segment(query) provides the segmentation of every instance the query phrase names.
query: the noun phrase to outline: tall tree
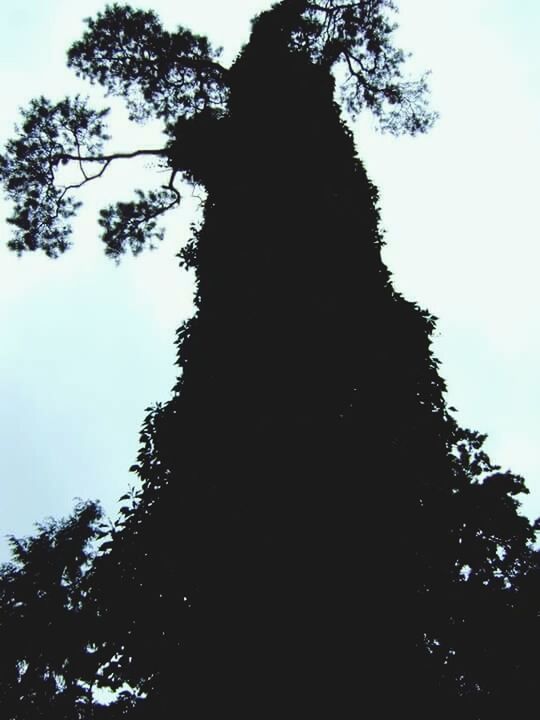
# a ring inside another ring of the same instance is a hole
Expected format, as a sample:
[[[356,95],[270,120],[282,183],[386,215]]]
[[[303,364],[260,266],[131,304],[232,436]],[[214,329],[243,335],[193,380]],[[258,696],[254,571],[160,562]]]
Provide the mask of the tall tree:
[[[170,174],[166,186],[101,212],[106,252],[116,258],[129,247],[136,253],[158,236],[157,217],[181,198],[175,182],[178,175],[207,189],[203,224],[182,254],[182,262],[197,269],[196,317],[180,329],[178,338],[180,377],[171,401],[151,411],[144,424],[136,471],[141,481],[88,575],[88,594],[100,614],[94,662],[102,684],[116,690],[128,685],[133,711],[152,718],[176,712],[190,718],[208,718],[220,712],[247,718],[365,712],[391,717],[396,698],[404,712],[420,717],[491,718],[532,697],[538,578],[533,527],[519,514],[515,495],[526,490],[521,477],[499,473],[482,451],[482,436],[459,428],[448,412],[430,340],[435,318],[395,292],[382,259],[376,190],[367,177],[335,98],[337,66],[344,108],[354,113],[367,106],[387,131],[424,132],[434,120],[425,103],[425,80],[406,82],[402,73],[403,53],[392,45],[391,1],[354,2],[283,0],[255,19],[250,40],[230,69],[221,67],[209,41],[184,30],[166,33],[153,13],[113,5],[88,22],[87,34],[69,50],[69,63],[85,77],[124,97],[135,121],[154,116],[164,119],[169,140],[164,148],[105,154],[105,112],[91,110],[79,99],[54,104],[42,99],[32,102],[18,138],[9,142],[1,164],[2,179],[15,203],[13,250],[41,250],[54,257],[68,247],[68,221],[77,206],[69,193],[105,172],[111,161],[145,152],[161,157]],[[58,166],[71,161],[80,164],[81,180],[66,188],[55,185]]]

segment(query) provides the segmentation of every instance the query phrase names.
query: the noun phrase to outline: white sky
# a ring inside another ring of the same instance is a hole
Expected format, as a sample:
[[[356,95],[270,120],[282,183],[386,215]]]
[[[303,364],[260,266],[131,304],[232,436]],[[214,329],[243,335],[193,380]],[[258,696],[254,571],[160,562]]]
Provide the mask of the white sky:
[[[525,476],[531,491],[523,506],[532,515],[540,515],[540,462],[536,439],[540,423],[538,370],[540,355],[536,170],[540,163],[540,53],[536,45],[540,29],[540,4],[531,0],[400,0],[400,42],[420,69],[431,68],[432,103],[442,116],[429,136],[396,139],[374,133],[368,118],[354,125],[360,154],[379,189],[387,243],[385,258],[393,272],[397,288],[439,317],[435,349],[449,389],[448,398],[462,424],[489,433],[488,449],[494,461]],[[189,197],[167,222],[168,238],[157,252],[123,260],[119,268],[105,258],[97,238],[97,210],[105,204],[130,197],[130,185],[160,185],[161,177],[147,162],[113,167],[107,177],[84,190],[85,207],[75,225],[74,248],[57,262],[31,255],[18,259],[5,249],[10,227],[0,224],[0,534],[28,534],[36,520],[70,513],[74,498],[99,498],[112,516],[117,499],[132,481],[127,469],[136,459],[139,430],[146,406],[167,399],[175,378],[173,332],[190,311],[192,279],[178,267],[174,255],[185,240],[198,203]],[[92,88],[77,80],[65,66],[65,49],[82,34],[82,19],[105,6],[96,0],[29,0],[0,6],[0,79],[3,94],[0,139],[10,137],[20,107],[41,93],[53,99],[77,92],[88,94]],[[151,4],[169,28],[182,24],[206,35],[225,48],[225,61],[230,61],[248,35],[250,16],[271,4],[255,0],[158,1]],[[121,106],[115,103],[115,149],[155,146],[159,128],[126,127]],[[6,203],[0,205],[0,215],[10,214]],[[0,541],[0,559],[6,556],[6,545]]]

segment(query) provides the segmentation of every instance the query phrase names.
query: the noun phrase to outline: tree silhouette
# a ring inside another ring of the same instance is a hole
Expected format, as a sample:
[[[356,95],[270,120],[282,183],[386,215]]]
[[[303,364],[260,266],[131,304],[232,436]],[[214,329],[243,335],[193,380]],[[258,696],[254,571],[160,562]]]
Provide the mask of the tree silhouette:
[[[88,545],[97,533],[101,509],[94,503],[80,503],[71,518],[62,522],[52,521],[40,526],[37,536],[23,540],[11,539],[13,562],[3,565],[0,577],[0,653],[2,672],[0,683],[1,706],[5,717],[21,719],[44,717],[48,712],[57,717],[73,717],[65,712],[74,707],[83,707],[92,701],[91,687],[96,669],[92,656],[96,618],[92,615],[85,579],[93,557]]]
[[[159,235],[155,219],[180,199],[177,175],[207,189],[203,223],[180,256],[197,274],[196,315],[178,331],[179,379],[169,402],[148,412],[135,471],[140,481],[84,578],[87,617],[98,619],[65,655],[92,654],[91,671],[68,667],[70,687],[89,688],[93,680],[123,695],[106,709],[89,698],[83,714],[77,695],[65,717],[214,717],[218,713],[249,717],[341,716],[364,710],[378,717],[394,716],[396,699],[402,712],[421,718],[491,718],[519,712],[533,701],[538,598],[534,527],[518,513],[517,493],[526,492],[523,480],[494,466],[482,450],[483,436],[457,427],[445,404],[444,389],[429,343],[436,319],[395,292],[382,258],[376,191],[366,174],[335,99],[337,66],[344,107],[353,114],[366,107],[392,132],[426,131],[435,117],[427,109],[425,79],[407,82],[402,72],[403,53],[392,45],[391,1],[350,2],[284,0],[254,19],[250,41],[229,69],[222,68],[208,40],[184,30],[166,33],[153,13],[113,5],[88,23],[87,33],[69,51],[69,62],[79,74],[124,97],[134,119],[163,118],[168,140],[164,148],[104,154],[104,111],[90,110],[80,98],[55,105],[43,99],[31,103],[18,138],[8,143],[1,165],[4,184],[15,203],[13,250],[42,250],[52,257],[68,248],[68,220],[76,208],[70,192],[103,174],[113,160],[144,153],[158,155],[169,172],[166,186],[101,212],[106,252],[116,258],[129,247],[136,253]],[[72,162],[80,164],[81,181],[60,188],[57,167]],[[44,689],[49,677],[48,659],[35,672]],[[18,663],[19,683],[26,677],[27,657],[5,662]],[[17,575],[29,581],[37,571],[26,564]],[[54,593],[55,581],[49,580],[45,595]],[[66,581],[76,590],[79,576]]]
[[[88,31],[68,51],[68,63],[80,76],[103,85],[109,94],[122,96],[135,122],[155,118],[164,120],[168,142],[164,147],[103,154],[103,142],[109,139],[104,125],[108,109],[94,110],[80,97],[53,103],[42,97],[34,100],[23,114],[18,136],[8,142],[0,166],[0,177],[16,209],[10,221],[17,229],[9,247],[19,252],[39,249],[54,257],[69,248],[69,221],[79,206],[72,193],[87,183],[102,176],[113,160],[151,154],[161,159],[170,172],[168,183],[147,195],[139,191],[139,201],[114,205],[100,213],[107,253],[116,256],[129,247],[137,253],[148,239],[161,237],[155,230],[157,217],[181,201],[174,183],[177,173],[200,180],[202,158],[184,155],[190,136],[184,121],[223,118],[229,112],[230,72],[218,63],[219,52],[205,39],[181,27],[173,34],[165,31],[154,13],[114,4],[87,21]],[[373,111],[383,127],[394,132],[422,132],[429,127],[435,116],[426,109],[426,80],[406,81],[402,75],[403,53],[390,42],[393,29],[385,14],[394,6],[387,0],[341,4],[325,0],[320,4],[287,0],[275,6],[265,25],[285,34],[290,49],[328,72],[333,66],[346,65],[342,92],[346,105],[353,114],[365,106]],[[80,167],[80,181],[62,186],[58,180],[58,168],[70,163]],[[213,122],[201,136],[204,144],[210,140]]]

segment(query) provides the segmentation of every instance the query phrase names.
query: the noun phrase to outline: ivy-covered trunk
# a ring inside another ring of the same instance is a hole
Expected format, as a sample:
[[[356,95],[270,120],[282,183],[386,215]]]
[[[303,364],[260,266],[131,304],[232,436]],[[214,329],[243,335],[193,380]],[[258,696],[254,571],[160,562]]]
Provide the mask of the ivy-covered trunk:
[[[334,102],[331,74],[281,47],[250,44],[231,71],[230,113],[221,119],[191,121],[189,146],[178,141],[179,164],[190,150],[193,176],[208,187],[203,224],[186,253],[198,272],[197,316],[180,332],[179,362],[182,372],[174,399],[151,418],[153,437],[141,453],[142,494],[123,535],[132,552],[134,578],[152,572],[143,582],[163,594],[164,563],[171,571],[172,613],[184,616],[171,646],[165,642],[155,661],[179,669],[174,688],[207,707],[240,708],[256,717],[315,712],[318,707],[358,710],[369,702],[380,702],[389,677],[403,693],[411,678],[408,669],[425,661],[418,619],[418,578],[427,583],[431,555],[446,543],[446,514],[433,516],[449,496],[450,476],[447,452],[451,427],[445,414],[441,383],[428,347],[433,319],[394,293],[381,256],[376,193],[355,153],[352,138]],[[151,592],[143,611],[158,614],[167,635],[170,619],[155,606],[166,602]],[[142,568],[140,541],[151,559],[147,570]],[[133,525],[141,520],[142,541],[133,534]]]

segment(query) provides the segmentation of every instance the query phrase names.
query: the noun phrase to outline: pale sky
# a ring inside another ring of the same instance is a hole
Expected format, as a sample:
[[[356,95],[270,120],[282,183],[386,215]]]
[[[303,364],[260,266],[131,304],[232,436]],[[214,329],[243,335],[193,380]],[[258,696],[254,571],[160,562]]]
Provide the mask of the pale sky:
[[[392,138],[374,133],[368,117],[353,125],[359,152],[373,181],[379,186],[387,245],[384,255],[399,290],[439,317],[435,348],[448,389],[448,403],[457,408],[459,423],[489,434],[487,448],[494,462],[524,475],[532,494],[523,503],[527,513],[540,516],[540,460],[538,451],[540,342],[536,171],[540,163],[540,50],[540,4],[533,0],[400,0],[400,45],[413,53],[414,68],[431,69],[432,102],[441,117],[429,136]],[[114,515],[117,499],[133,481],[127,469],[135,461],[144,409],[157,401],[166,401],[175,379],[174,331],[191,310],[192,277],[178,267],[174,255],[186,240],[199,203],[187,193],[181,208],[169,215],[167,239],[158,251],[124,259],[119,268],[105,258],[98,239],[97,214],[100,206],[130,198],[130,187],[160,185],[160,175],[145,161],[115,168],[81,195],[85,205],[75,225],[73,249],[57,262],[34,254],[18,259],[5,249],[10,227],[0,224],[0,484],[0,534],[29,534],[35,521],[70,514],[75,497],[101,499],[109,515]],[[20,107],[41,93],[56,101],[66,94],[91,94],[95,105],[107,104],[96,90],[75,78],[65,66],[65,50],[83,31],[82,19],[106,5],[96,0],[29,0],[0,6],[0,79],[3,91],[0,143],[11,135]],[[251,16],[270,5],[260,0],[170,0],[138,6],[155,8],[170,29],[181,23],[225,47],[224,61],[230,61],[247,38]],[[140,146],[155,147],[160,127],[127,127],[121,105],[115,101],[112,149],[129,150]],[[6,558],[6,544],[0,539],[0,559]],[[1,203],[0,215],[9,215],[9,205]]]

